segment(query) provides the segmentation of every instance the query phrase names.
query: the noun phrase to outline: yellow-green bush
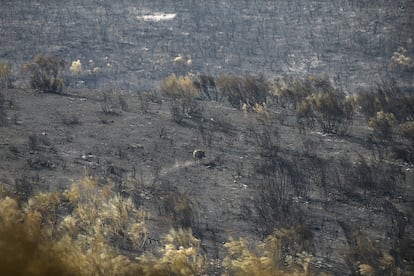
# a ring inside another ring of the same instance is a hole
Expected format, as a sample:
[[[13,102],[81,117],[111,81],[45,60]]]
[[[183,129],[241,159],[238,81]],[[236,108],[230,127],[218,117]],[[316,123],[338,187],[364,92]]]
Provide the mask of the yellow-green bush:
[[[98,179],[85,178],[80,181],[64,192],[40,193],[30,198],[27,203],[18,204],[17,200],[7,197],[0,198],[0,271],[6,275],[198,275],[205,270],[205,258],[200,252],[200,241],[193,236],[191,230],[173,230],[165,236],[164,241],[165,246],[159,250],[160,257],[151,257],[144,255],[135,260],[119,253],[119,248],[130,249],[125,247],[130,242],[135,249],[141,249],[146,241],[147,229],[145,223],[148,213],[135,207],[130,199],[123,198],[112,191],[109,185],[98,187]],[[63,218],[57,215],[58,212],[68,212]]]
[[[297,105],[313,94],[326,91],[333,89],[332,84],[329,80],[325,75],[321,76],[312,75],[302,78],[291,76],[284,76],[275,80],[272,84],[271,91],[272,95],[276,97],[279,104],[283,107],[290,107],[296,110]]]
[[[143,268],[144,275],[200,275],[205,271],[206,265],[205,257],[200,252],[200,241],[194,237],[191,230],[177,229],[179,230],[171,230],[164,238],[164,247],[160,249],[161,256],[157,257],[145,255],[139,258],[140,261]]]
[[[352,123],[355,103],[353,97],[347,97],[340,89],[336,89],[331,82],[326,76],[310,76],[306,78],[290,77],[285,77],[277,79],[273,84],[272,88],[272,92],[281,106],[287,108],[292,108],[296,111],[297,122],[308,127],[313,128],[316,122],[320,126],[322,131],[329,133],[345,133]]]
[[[277,232],[267,237],[264,242],[256,244],[256,246],[252,251],[247,241],[243,239],[235,240],[231,240],[224,245],[227,251],[227,254],[223,261],[223,266],[225,269],[225,275],[238,275],[265,276],[270,275],[274,276],[283,275],[311,275],[310,267],[310,263],[313,257],[305,253],[299,254],[295,256],[287,256],[285,260],[282,255],[282,244]]]
[[[173,74],[166,78],[161,81],[161,90],[165,96],[175,99],[188,98],[186,97],[194,98],[199,96],[200,94],[199,90],[193,85],[193,81],[190,76],[180,76],[178,77],[174,74]]]
[[[161,81],[161,90],[164,95],[171,100],[171,113],[175,121],[179,123],[187,116],[196,114],[200,111],[197,104],[196,100],[200,95],[200,91],[194,86],[193,81],[190,76],[181,76],[177,77],[174,73],[172,75],[166,78]]]
[[[98,185],[98,179],[84,178],[64,192],[40,193],[29,198],[27,204],[8,197],[4,191],[0,195],[0,271],[5,275],[137,275],[152,276],[175,275],[179,276],[196,275],[205,275],[207,268],[207,261],[200,249],[201,241],[195,237],[190,229],[171,230],[162,240],[163,245],[154,253],[139,251],[146,239],[146,223],[147,213],[135,207],[129,199],[123,198],[112,191],[110,184]],[[232,240],[225,244],[227,254],[223,261],[225,275],[311,275],[310,264],[312,257],[304,253],[290,256],[282,256],[281,246],[292,246],[291,235],[284,231],[272,233],[264,242],[257,244],[255,250],[251,250],[245,240]],[[135,249],[123,247],[130,242],[123,239],[126,237],[134,242]],[[129,254],[125,255],[120,253],[120,249]],[[62,217],[63,212],[67,215]]]
[[[5,86],[6,90],[9,86],[10,82],[10,71],[11,73],[10,65],[6,63],[0,63],[0,78],[4,84],[4,88]]]

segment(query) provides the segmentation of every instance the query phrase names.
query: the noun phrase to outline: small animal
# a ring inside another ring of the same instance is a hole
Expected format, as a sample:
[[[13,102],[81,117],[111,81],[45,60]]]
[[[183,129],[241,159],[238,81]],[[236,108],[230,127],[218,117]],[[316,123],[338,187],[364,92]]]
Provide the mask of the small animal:
[[[194,150],[193,153],[194,160],[198,162],[203,158],[206,157],[205,152],[200,150]]]

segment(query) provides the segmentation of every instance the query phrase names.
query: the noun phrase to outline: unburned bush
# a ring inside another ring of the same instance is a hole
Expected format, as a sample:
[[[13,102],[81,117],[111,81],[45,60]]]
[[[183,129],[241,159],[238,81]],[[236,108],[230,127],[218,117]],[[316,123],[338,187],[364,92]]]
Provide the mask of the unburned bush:
[[[166,78],[161,81],[161,90],[164,95],[169,98],[175,99],[186,98],[195,98],[199,96],[199,90],[194,86],[193,81],[190,76],[180,76],[178,77],[174,74]]]
[[[174,74],[169,77],[162,80],[161,83],[161,90],[164,95],[171,100],[171,113],[175,122],[179,123],[186,117],[197,116],[201,111],[198,104],[196,100],[200,95],[199,90],[194,86],[193,81],[189,76],[181,76],[177,78]]]
[[[267,236],[264,242],[256,244],[253,248],[246,240],[242,239],[237,240],[233,239],[224,244],[227,254],[223,261],[223,266],[227,272],[223,275],[246,275],[259,276],[282,275],[311,275],[311,262],[313,261],[313,257],[305,252],[295,252],[291,255],[283,255],[284,246],[282,242],[286,241],[286,235],[281,231],[275,230],[273,233]]]

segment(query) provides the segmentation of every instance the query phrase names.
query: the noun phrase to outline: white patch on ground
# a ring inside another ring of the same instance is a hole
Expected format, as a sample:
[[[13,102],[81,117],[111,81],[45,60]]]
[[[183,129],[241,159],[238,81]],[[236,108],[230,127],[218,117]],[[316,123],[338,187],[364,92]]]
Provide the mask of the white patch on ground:
[[[173,165],[168,167],[164,167],[161,172],[162,174],[166,174],[179,170],[183,168],[192,166],[196,164],[195,161],[191,161],[179,162],[178,161]]]
[[[140,16],[137,16],[137,18],[145,21],[149,21],[156,22],[173,20],[176,16],[176,14],[174,13],[167,13],[159,12],[155,12],[153,13]]]

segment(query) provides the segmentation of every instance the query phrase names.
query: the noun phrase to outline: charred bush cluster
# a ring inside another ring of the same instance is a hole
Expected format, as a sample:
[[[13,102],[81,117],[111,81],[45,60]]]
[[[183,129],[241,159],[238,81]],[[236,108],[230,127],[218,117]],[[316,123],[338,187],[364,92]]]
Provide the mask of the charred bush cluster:
[[[61,94],[63,91],[63,85],[64,87],[63,79],[59,76],[65,65],[64,60],[58,57],[40,54],[31,62],[24,65],[24,71],[30,74],[30,84],[32,88],[41,92]]]

